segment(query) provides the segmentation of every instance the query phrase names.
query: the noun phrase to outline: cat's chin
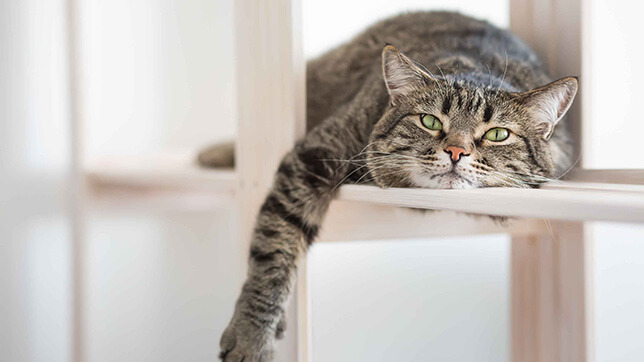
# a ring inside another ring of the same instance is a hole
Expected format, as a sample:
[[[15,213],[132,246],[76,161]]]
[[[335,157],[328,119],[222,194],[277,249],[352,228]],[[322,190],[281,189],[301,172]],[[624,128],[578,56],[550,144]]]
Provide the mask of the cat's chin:
[[[419,188],[442,189],[471,189],[479,187],[478,185],[452,172],[440,175],[412,174],[411,177],[412,182]]]

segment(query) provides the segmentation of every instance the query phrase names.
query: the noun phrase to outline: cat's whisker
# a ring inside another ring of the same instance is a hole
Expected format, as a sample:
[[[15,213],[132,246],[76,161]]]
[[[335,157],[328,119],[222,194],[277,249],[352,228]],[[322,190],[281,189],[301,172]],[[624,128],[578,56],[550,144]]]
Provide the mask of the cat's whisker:
[[[354,160],[336,159],[320,159],[320,161],[329,162],[339,162],[344,164],[339,166],[336,168],[336,172],[340,167],[345,166],[345,164],[358,165],[362,165],[367,160]]]
[[[366,149],[376,143],[378,141],[373,141],[365,146],[362,150],[353,156],[348,159],[324,159],[322,160],[334,161],[343,162],[347,161],[351,161],[362,156],[362,155],[366,154]]]
[[[546,177],[538,175],[514,172],[509,172],[505,171],[504,173],[520,177],[526,179],[534,181],[538,181],[540,183],[549,182],[553,181],[553,179]]]
[[[370,176],[373,178],[373,172],[384,167],[387,167],[391,165],[383,165],[377,167],[371,168],[355,182],[357,184],[359,184],[361,180],[365,177],[369,175]]]
[[[564,172],[560,175],[554,178],[553,180],[558,180],[565,176],[567,174],[577,165],[581,158],[581,151],[574,163]]]
[[[378,142],[379,141],[375,141],[368,143],[358,154],[358,155],[367,150],[367,148],[368,148]]]
[[[514,175],[525,178],[532,179],[530,180],[545,182],[552,181],[555,180],[544,176],[531,174],[522,172],[505,170],[503,171],[499,171],[495,170],[491,167],[475,161],[473,164],[479,167],[486,172],[493,172],[503,174]]]
[[[303,170],[304,172],[311,176],[316,178],[325,184],[330,185],[330,181],[329,180],[318,175],[308,170],[304,169]]]
[[[369,158],[367,162],[371,162],[382,159],[395,160],[407,160],[416,161],[420,163],[423,163],[434,162],[433,160],[429,159],[424,159],[411,156],[399,155],[398,156],[392,155],[387,155],[389,156],[373,157]]]
[[[346,159],[323,159],[320,161],[330,161],[337,162],[350,163],[356,159],[357,158],[361,157],[365,152],[367,148],[375,144],[378,141],[375,141],[368,143],[362,150],[350,158],[345,160]],[[338,173],[336,172],[344,165],[339,165],[334,171],[334,173]],[[359,160],[355,162],[366,162],[363,160]]]
[[[518,181],[518,182],[527,183],[531,183],[530,180],[529,176],[522,174],[514,175],[516,174],[505,172],[495,171],[491,171],[488,173],[499,177],[503,177]],[[519,176],[520,177],[515,177],[515,176]]]
[[[497,171],[484,171],[483,174],[494,179],[501,181],[512,181],[512,186],[517,186],[521,187],[525,185],[538,185],[544,182],[532,182],[528,179],[529,180],[514,177],[511,174]]]
[[[422,162],[429,161],[431,159],[422,157],[407,155],[391,153],[386,153],[386,154],[379,156],[370,156],[368,160],[373,160],[385,157],[393,159],[394,158],[401,158],[414,160]]]
[[[448,86],[451,88],[449,89],[448,90],[448,96],[449,94],[449,93],[453,92],[453,88],[450,84],[440,66],[436,63],[434,63],[435,65],[439,70],[444,80],[445,80],[446,86]]]
[[[332,193],[341,185],[351,176],[355,173],[359,171],[361,169],[368,166],[367,164],[364,165],[359,167],[349,173],[338,182],[337,183],[330,191]]]
[[[394,170],[390,172],[378,175],[380,177],[387,177],[395,174],[399,175],[399,181],[400,181],[404,180],[404,176],[405,172],[409,173],[407,169],[412,167],[410,166],[416,166],[413,164],[400,164],[402,165],[397,165],[395,166],[399,168],[396,170]]]
[[[496,171],[492,171],[498,174],[510,176],[510,175],[515,176],[517,176],[518,179],[522,179],[528,181],[530,180],[535,181],[540,181],[541,183],[551,181],[551,179],[536,175],[532,175],[528,174],[511,172],[503,171],[505,172]]]
[[[492,82],[493,78],[492,74],[491,69],[487,63],[488,62],[483,62],[483,63],[486,67],[488,70],[489,76],[488,89],[492,90]]]
[[[373,167],[369,167],[366,173],[364,174],[368,174],[376,169],[387,166],[395,165],[399,165],[399,163],[395,164],[390,163],[387,161],[389,161],[394,157],[389,157],[389,159],[385,160],[381,160],[377,161],[372,164]],[[367,164],[357,167],[357,168],[349,173],[333,187],[331,191],[333,192],[336,188],[343,184],[347,179],[360,170],[369,165]]]
[[[499,92],[500,94],[501,86],[503,85],[507,73],[509,60],[508,57],[507,49],[505,49],[505,65],[503,74],[501,79],[497,87],[497,93],[495,97],[495,101],[497,100],[498,96]]]
[[[436,83],[439,88],[441,93],[444,98],[446,97],[446,95],[442,87],[436,78],[436,76],[423,65],[417,62],[412,60],[412,63],[422,70],[422,71],[426,71],[431,76],[430,78]]]
[[[508,180],[503,178],[498,175],[490,175],[493,179],[499,181],[505,185],[509,187],[523,187],[523,184],[517,181],[512,179]]]
[[[400,168],[410,164],[412,163],[397,163],[395,164],[389,163],[385,164],[383,164],[376,167],[372,168],[365,173],[366,174],[362,176],[355,182],[358,183],[366,176],[372,173],[377,170],[388,167],[395,168]],[[389,174],[380,174],[382,175],[378,175],[381,177],[388,175]],[[399,170],[395,170],[393,173],[401,171]]]

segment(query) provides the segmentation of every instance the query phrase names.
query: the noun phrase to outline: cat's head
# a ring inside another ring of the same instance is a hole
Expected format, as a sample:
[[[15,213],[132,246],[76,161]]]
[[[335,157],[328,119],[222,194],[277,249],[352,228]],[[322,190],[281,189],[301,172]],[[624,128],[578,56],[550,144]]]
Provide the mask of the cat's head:
[[[568,110],[577,91],[578,83],[575,77],[567,77],[525,93],[517,93],[496,87],[482,86],[448,76],[436,76],[392,46],[387,46],[383,52],[383,71],[391,103],[375,127],[366,150],[368,167],[375,182],[384,187],[463,188],[494,187],[533,187],[554,176],[557,160],[567,156],[551,138],[555,127]]]

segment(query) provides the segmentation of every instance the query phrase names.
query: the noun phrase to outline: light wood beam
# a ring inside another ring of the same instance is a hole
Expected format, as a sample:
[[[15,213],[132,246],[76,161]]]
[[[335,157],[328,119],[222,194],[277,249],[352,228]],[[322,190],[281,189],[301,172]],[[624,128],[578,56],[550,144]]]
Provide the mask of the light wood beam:
[[[271,185],[274,174],[281,159],[293,146],[296,140],[303,136],[305,122],[304,113],[305,86],[304,65],[300,41],[299,0],[237,0],[235,4],[235,14],[238,117],[238,131],[236,147],[236,170],[238,178],[237,196],[239,208],[238,240],[246,244],[240,257],[240,265],[247,265],[249,243],[258,210]],[[288,328],[283,342],[278,345],[276,359],[282,361],[296,361],[299,352],[298,347],[307,348],[297,341],[297,328]],[[298,313],[290,307],[287,317],[290,321],[296,320]]]
[[[591,348],[593,335],[592,314],[592,253],[593,249],[588,230],[580,223],[552,222],[552,233],[518,236],[513,237],[511,249],[511,354],[513,362],[573,362],[592,361],[593,352]]]
[[[513,237],[511,258],[512,298],[512,361],[517,362],[531,361],[548,362],[554,361],[569,362],[592,361],[594,357],[591,282],[592,259],[591,254],[592,245],[587,226],[584,222],[553,222],[552,233]],[[582,118],[589,105],[587,75],[582,73],[588,69],[588,45],[584,25],[588,24],[588,5],[581,0],[511,0],[511,30],[521,37],[536,50],[548,66],[554,77],[574,75],[581,76],[581,86],[579,94],[567,117],[567,122],[575,141],[575,157],[578,166],[584,164],[583,156],[584,142],[589,139],[589,128],[582,125]],[[553,217],[561,216],[576,207],[571,204],[563,205],[553,200],[551,205],[560,207],[560,212],[551,209]],[[641,195],[636,187],[620,188],[624,195]],[[590,186],[574,192],[589,192],[593,189],[600,190],[604,187]],[[626,216],[628,212],[614,208],[613,213]],[[589,215],[578,216],[578,220],[595,219]],[[550,191],[567,192],[565,187]],[[602,198],[596,193],[592,198],[598,201]]]

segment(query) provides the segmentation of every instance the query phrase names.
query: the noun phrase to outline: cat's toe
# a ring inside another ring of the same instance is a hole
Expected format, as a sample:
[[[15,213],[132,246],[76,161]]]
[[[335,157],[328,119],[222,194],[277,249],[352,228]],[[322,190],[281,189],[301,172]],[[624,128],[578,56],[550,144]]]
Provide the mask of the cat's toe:
[[[269,362],[273,361],[273,338],[269,337],[270,333],[264,330],[250,327],[243,323],[237,324],[233,322],[226,330],[222,336],[220,343],[221,351],[219,357],[224,362],[237,362],[241,361],[248,362]]]
[[[287,326],[285,316],[282,316],[278,323],[276,327],[275,335],[276,339],[282,339]]]
[[[239,362],[244,361],[244,357],[243,354],[238,353],[235,351],[222,351],[219,356],[222,361],[227,362]]]
[[[223,351],[220,357],[223,362],[273,362],[273,356],[272,352],[268,351],[252,351],[241,349],[235,347],[234,349],[229,351],[224,354]]]

